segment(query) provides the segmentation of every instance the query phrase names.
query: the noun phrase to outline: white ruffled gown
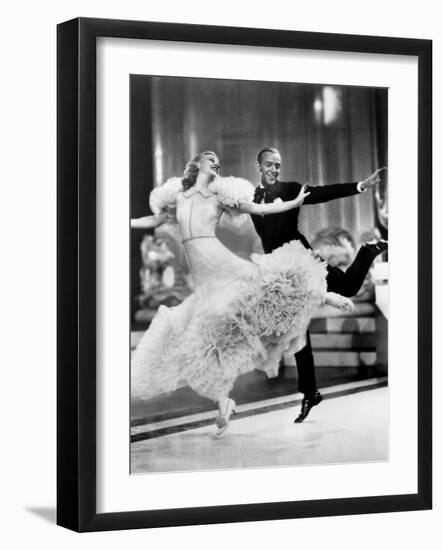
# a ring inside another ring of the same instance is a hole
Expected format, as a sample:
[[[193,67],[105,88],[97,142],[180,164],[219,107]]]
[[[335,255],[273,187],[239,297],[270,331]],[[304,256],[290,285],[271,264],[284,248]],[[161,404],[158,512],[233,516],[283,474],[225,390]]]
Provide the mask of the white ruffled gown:
[[[253,254],[250,261],[237,257],[215,237],[215,229],[222,214],[239,216],[235,208],[239,201],[252,201],[254,187],[248,181],[237,178],[217,178],[205,191],[194,187],[183,193],[180,178],[172,178],[151,193],[150,204],[153,212],[166,211],[176,217],[194,285],[194,293],[177,306],[170,308],[161,306],[133,354],[131,364],[132,396],[145,399],[188,385],[199,394],[216,401],[227,396],[231,390],[237,377],[254,369],[261,369],[270,377],[277,375],[281,357],[284,352],[296,352],[304,346],[307,327],[314,313],[324,300],[326,291],[326,264],[320,261],[297,241],[293,241],[266,255]]]

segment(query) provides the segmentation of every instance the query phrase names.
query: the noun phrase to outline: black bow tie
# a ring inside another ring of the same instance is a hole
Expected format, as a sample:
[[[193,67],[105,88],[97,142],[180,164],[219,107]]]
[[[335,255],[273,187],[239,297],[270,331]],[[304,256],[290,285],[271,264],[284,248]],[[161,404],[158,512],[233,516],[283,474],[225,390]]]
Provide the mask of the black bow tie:
[[[255,196],[255,201],[260,204],[264,197],[264,202],[267,203],[273,202],[276,196],[276,195],[275,191],[273,187],[259,187],[256,189]]]

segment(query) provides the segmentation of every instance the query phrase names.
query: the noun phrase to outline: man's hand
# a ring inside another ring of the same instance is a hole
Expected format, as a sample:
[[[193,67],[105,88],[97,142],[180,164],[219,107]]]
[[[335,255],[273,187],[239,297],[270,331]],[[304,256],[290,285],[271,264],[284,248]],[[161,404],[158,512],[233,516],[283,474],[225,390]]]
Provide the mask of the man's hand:
[[[385,167],[383,167],[378,169],[372,174],[367,178],[361,182],[360,183],[360,187],[362,191],[364,191],[375,186],[380,183],[381,179],[379,175],[382,171],[388,169]]]

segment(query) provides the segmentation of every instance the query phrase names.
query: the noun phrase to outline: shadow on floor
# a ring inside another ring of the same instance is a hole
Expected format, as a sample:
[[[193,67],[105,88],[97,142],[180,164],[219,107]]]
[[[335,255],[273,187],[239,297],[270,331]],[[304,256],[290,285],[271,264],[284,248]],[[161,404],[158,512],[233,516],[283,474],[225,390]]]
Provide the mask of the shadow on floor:
[[[27,507],[26,510],[31,513],[43,519],[52,524],[56,523],[56,507]]]

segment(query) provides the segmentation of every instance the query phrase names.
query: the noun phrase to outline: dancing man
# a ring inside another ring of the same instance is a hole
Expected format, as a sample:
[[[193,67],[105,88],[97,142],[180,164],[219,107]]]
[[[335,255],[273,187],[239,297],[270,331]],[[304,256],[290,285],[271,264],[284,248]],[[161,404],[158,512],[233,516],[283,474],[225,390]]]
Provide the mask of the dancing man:
[[[297,182],[285,182],[279,181],[282,160],[279,151],[273,147],[265,147],[259,151],[256,161],[261,181],[255,192],[254,203],[272,203],[276,200],[287,201],[295,198],[303,186]],[[345,272],[328,264],[327,283],[328,290],[347,297],[353,296],[358,292],[375,257],[387,249],[388,241],[380,240],[364,244],[359,250],[355,259]],[[251,214],[255,228],[261,240],[265,253],[269,253],[286,243],[295,240],[300,241],[306,249],[311,249],[310,244],[298,229],[299,207],[285,212],[263,217],[255,214]],[[295,354],[298,373],[299,391],[304,394],[300,413],[294,422],[300,423],[307,417],[312,407],[320,403],[322,396],[317,389],[312,349],[308,332],[306,339],[306,346]],[[358,194],[380,183],[379,173],[383,168],[377,170],[367,178],[361,182],[336,184],[321,186],[307,186],[306,191],[310,194],[304,199],[304,204],[315,204]]]

